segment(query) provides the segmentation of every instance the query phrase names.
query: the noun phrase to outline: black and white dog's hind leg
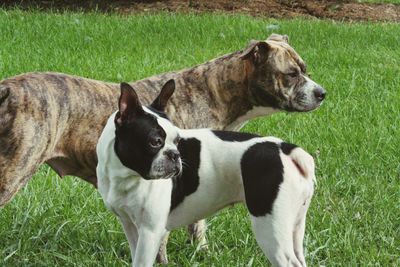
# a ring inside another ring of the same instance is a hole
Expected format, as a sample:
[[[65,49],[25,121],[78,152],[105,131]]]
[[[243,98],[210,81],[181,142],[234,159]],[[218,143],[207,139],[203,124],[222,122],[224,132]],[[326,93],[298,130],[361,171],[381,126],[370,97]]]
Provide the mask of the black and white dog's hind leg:
[[[307,265],[306,264],[303,247],[303,242],[305,231],[306,215],[310,202],[310,198],[299,211],[298,219],[294,227],[293,238],[294,251],[297,258],[301,264],[305,267]]]
[[[272,210],[264,215],[253,215],[251,206],[247,203],[250,213],[251,224],[258,244],[274,266],[286,266],[305,267],[306,265],[303,249],[303,242],[305,227],[306,214],[313,194],[315,178],[314,171],[314,162],[312,158],[300,148],[295,148],[289,156],[280,153],[283,167],[283,180],[279,187],[277,197],[273,203]],[[271,175],[261,173],[258,175]]]

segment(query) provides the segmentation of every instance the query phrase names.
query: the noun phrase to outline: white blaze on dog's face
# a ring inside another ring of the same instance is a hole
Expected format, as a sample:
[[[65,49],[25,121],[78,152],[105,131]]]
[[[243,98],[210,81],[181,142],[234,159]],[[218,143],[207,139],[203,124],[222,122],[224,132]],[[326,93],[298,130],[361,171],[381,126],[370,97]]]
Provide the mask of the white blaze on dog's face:
[[[306,73],[306,66],[302,59],[288,43],[287,36],[273,34],[265,41],[252,41],[246,50],[241,55],[242,58],[250,61],[253,67],[250,85],[250,90],[256,106],[269,106],[288,111],[309,111],[318,108],[322,103],[325,97],[325,90],[319,85],[310,79]]]
[[[115,117],[116,134],[115,143],[115,151],[123,165],[137,172],[145,179],[158,179],[171,178],[177,175],[181,172],[182,166],[180,156],[177,148],[177,144],[179,140],[178,129],[174,126],[165,118],[160,117],[168,99],[164,101],[164,99],[160,100],[160,97],[164,98],[171,95],[173,91],[166,94],[166,90],[174,87],[174,83],[168,82],[166,85],[168,89],[162,89],[160,95],[152,105],[154,107],[144,108],[142,107],[133,88],[125,83],[121,84],[121,96],[119,102],[119,110]],[[155,108],[159,108],[158,112]]]
[[[155,156],[150,168],[149,177],[152,179],[168,178],[172,178],[177,175],[181,173],[181,164],[182,166],[180,155],[177,146],[179,142],[180,136],[179,138],[178,128],[173,125],[170,121],[164,118],[160,117],[157,113],[146,108],[143,109],[148,113],[153,114],[157,119],[158,123],[165,132],[164,144]]]

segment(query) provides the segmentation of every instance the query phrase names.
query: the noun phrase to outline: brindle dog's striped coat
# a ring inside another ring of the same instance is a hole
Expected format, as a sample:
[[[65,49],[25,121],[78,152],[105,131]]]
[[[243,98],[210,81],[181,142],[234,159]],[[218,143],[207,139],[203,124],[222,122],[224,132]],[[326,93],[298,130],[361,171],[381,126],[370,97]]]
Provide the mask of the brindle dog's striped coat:
[[[0,82],[0,207],[6,204],[30,178],[42,163],[47,162],[60,176],[74,175],[96,185],[95,173],[97,161],[95,149],[97,141],[108,117],[115,110],[120,85],[57,73],[26,73]],[[265,41],[252,41],[246,49],[213,60],[189,69],[157,75],[131,84],[138,93],[143,104],[147,104],[156,97],[161,86],[169,79],[175,79],[177,88],[167,108],[167,112],[173,123],[182,128],[198,128],[203,127],[234,130],[239,128],[246,120],[280,110],[295,111],[307,111],[317,108],[321,103],[325,94],[322,88],[305,76],[305,65],[296,52],[288,45],[286,36],[272,35]]]

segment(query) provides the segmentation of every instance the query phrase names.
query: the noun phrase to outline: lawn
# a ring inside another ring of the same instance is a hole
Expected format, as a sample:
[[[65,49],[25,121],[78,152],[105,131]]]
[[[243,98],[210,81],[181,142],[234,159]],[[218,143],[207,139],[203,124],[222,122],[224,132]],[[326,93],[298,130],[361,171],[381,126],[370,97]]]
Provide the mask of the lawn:
[[[244,16],[206,15],[145,15],[125,17],[114,15],[70,13],[60,14],[0,10],[0,79],[28,71],[57,71],[114,82],[137,80],[158,73],[185,68],[244,47],[250,39],[263,39],[273,32],[289,35],[291,44],[307,63],[313,79],[325,87],[329,95],[321,108],[311,113],[293,114],[282,113],[251,121],[243,130],[264,135],[274,135],[302,146],[316,157],[318,186],[309,212],[305,240],[306,256],[309,266],[400,266],[400,151],[400,90],[400,24],[342,23],[314,20],[271,20]],[[60,178],[46,166],[42,166],[28,185],[0,213],[0,266],[127,266],[130,261],[128,244],[116,219],[106,210],[98,193],[89,185],[75,177]],[[265,266],[265,260],[252,235],[244,207],[239,205],[210,218],[208,236],[210,243],[209,252],[196,252],[195,245],[186,243],[186,231],[180,230],[172,232],[168,249],[171,266]]]

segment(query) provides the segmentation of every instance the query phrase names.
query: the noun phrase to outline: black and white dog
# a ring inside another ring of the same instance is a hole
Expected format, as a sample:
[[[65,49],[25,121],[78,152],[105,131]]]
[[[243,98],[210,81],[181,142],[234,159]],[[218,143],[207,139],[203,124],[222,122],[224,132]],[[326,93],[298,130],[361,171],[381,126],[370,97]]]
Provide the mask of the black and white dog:
[[[121,95],[119,101],[119,110],[110,117],[97,145],[98,164],[97,169],[99,191],[107,207],[117,215],[121,222],[129,243],[134,267],[153,266],[162,237],[166,231],[189,224],[206,217],[233,203],[244,202],[249,210],[253,230],[258,244],[274,266],[306,266],[303,250],[303,242],[306,214],[313,194],[315,178],[313,157],[300,148],[273,137],[262,137],[245,133],[214,131],[207,129],[189,130],[177,129],[162,113],[175,88],[174,80],[171,80],[165,84],[156,100],[148,107],[142,107],[133,88],[126,83],[121,84]]]

